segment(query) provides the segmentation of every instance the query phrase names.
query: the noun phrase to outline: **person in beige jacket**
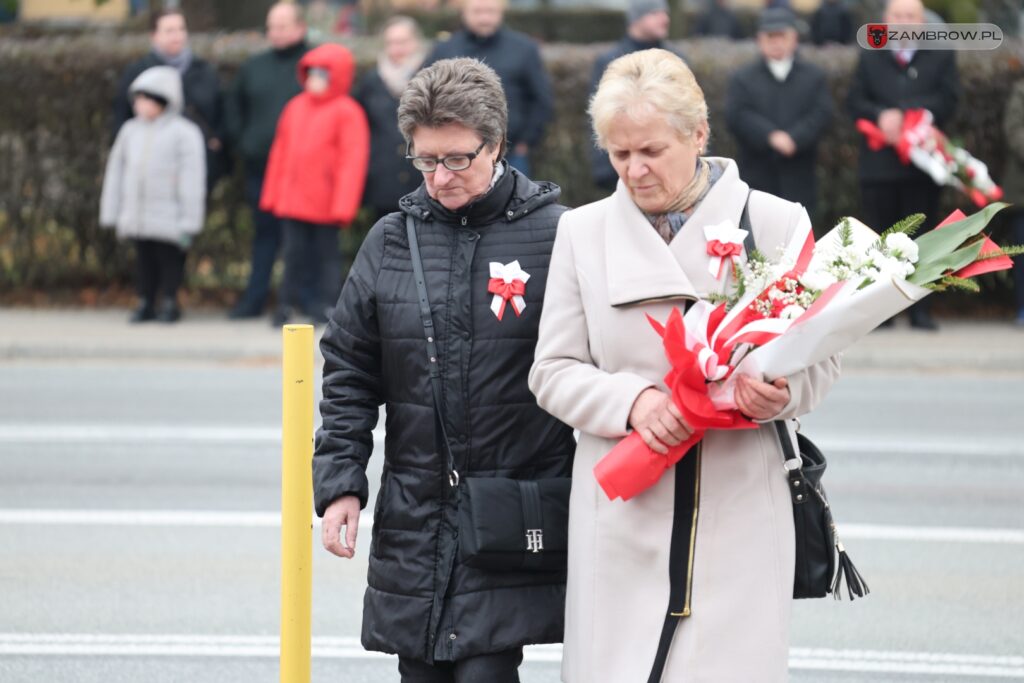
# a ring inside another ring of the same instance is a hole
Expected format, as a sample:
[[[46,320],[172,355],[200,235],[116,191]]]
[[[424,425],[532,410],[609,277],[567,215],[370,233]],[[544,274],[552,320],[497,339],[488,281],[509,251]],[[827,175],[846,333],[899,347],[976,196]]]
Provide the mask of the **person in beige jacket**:
[[[710,271],[704,227],[725,222],[738,226],[750,191],[732,160],[701,156],[710,133],[702,90],[682,60],[665,50],[648,50],[621,57],[609,66],[589,107],[599,145],[607,151],[620,179],[614,195],[563,214],[556,238],[530,385],[541,407],[581,432],[573,469],[563,680],[569,683],[756,681],[763,683],[786,680],[795,550],[793,516],[778,434],[770,425],[756,430],[712,431],[654,486],[626,502],[608,500],[593,475],[594,465],[633,429],[659,453],[683,441],[692,431],[667,395],[663,379],[669,368],[661,343],[645,315],[665,322],[671,310],[725,291],[730,272],[718,279]],[[740,377],[736,400],[743,413],[757,421],[788,420],[809,412],[820,402],[840,371],[837,358],[771,383],[752,377]],[[749,214],[757,247],[771,257],[810,221],[802,206],[755,191],[749,195]]]

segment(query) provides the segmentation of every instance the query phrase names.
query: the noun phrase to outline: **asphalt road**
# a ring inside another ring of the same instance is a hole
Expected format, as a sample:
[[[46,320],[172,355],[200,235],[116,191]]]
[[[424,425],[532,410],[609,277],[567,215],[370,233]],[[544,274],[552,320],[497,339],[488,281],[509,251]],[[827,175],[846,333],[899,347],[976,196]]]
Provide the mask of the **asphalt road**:
[[[170,361],[109,362],[0,362],[0,682],[276,681],[279,604],[280,372],[274,365]],[[793,681],[827,682],[1024,680],[1024,442],[1019,433],[1024,404],[1024,375],[854,373],[843,377],[823,406],[802,425],[831,460],[826,481],[848,549],[872,587],[871,597],[858,602],[802,601],[796,604],[791,657]],[[342,561],[314,546],[313,680],[366,683],[398,680],[393,659],[362,652],[358,639],[369,533],[361,535],[356,560]],[[525,683],[552,683],[558,680],[558,647],[530,649],[522,677]],[[379,476],[380,459],[374,459],[371,481]]]

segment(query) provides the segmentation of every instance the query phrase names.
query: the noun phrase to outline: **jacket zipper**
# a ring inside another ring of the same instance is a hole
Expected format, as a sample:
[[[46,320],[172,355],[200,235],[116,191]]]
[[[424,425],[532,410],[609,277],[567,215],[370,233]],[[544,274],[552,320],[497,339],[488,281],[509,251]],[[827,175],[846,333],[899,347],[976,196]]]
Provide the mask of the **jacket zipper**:
[[[683,617],[691,617],[691,605],[694,563],[700,502],[700,481],[702,469],[702,450],[703,440],[697,444],[697,451],[695,455],[697,459],[696,472],[694,487],[694,508],[692,517],[688,563],[688,574],[687,595],[683,610],[679,613],[672,613],[672,616]]]

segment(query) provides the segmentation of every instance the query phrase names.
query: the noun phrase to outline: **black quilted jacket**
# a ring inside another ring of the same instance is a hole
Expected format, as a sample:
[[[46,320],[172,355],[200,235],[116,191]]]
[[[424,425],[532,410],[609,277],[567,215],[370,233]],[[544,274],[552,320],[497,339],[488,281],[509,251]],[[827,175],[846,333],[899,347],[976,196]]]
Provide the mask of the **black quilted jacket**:
[[[423,186],[400,201],[402,212],[386,215],[372,228],[360,250],[320,345],[325,359],[321,429],[317,435],[313,466],[316,509],[320,516],[332,501],[346,494],[356,494],[365,506],[368,496],[366,469],[381,403],[387,406],[384,471],[375,509],[362,635],[364,647],[423,660],[450,661],[533,643],[562,641],[565,573],[491,573],[468,568],[457,561],[456,504],[436,441],[425,345],[405,228],[405,214],[415,217],[440,355],[447,429],[460,475],[529,478],[569,476],[575,444],[571,429],[540,410],[528,388],[552,245],[562,208],[557,185],[534,182],[510,168],[487,195],[457,214],[430,200]],[[517,261],[529,275],[521,317],[508,308],[500,323],[490,308],[489,263]]]

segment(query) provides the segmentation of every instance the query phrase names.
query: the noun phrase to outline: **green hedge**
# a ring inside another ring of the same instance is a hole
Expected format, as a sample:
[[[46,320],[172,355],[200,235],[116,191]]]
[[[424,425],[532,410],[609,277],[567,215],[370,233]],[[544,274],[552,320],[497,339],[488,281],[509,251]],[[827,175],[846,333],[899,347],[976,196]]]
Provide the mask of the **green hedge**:
[[[147,50],[145,38],[109,35],[27,40],[0,40],[0,147],[0,292],[12,288],[56,289],[130,281],[131,264],[128,252],[97,226],[97,204],[104,162],[109,145],[109,112],[116,80],[123,67]],[[601,197],[590,182],[587,154],[591,134],[583,111],[593,59],[606,45],[550,44],[542,50],[556,89],[556,119],[535,159],[535,176],[560,183],[565,203],[575,206]],[[960,54],[964,100],[948,132],[989,164],[998,180],[1005,152],[1000,123],[1011,82],[1024,76],[1024,46],[1016,42],[993,52]],[[831,47],[822,49],[804,48],[805,57],[826,69],[839,113],[820,150],[821,199],[815,225],[828,228],[841,215],[859,213],[856,179],[856,136],[842,106],[858,48]],[[207,226],[196,242],[190,262],[190,286],[196,289],[238,288],[244,283],[251,228],[238,178],[220,183],[213,197]],[[679,42],[705,91],[710,106],[713,153],[732,157],[736,145],[724,127],[723,105],[726,79],[733,70],[756,55],[752,44],[717,41],[685,41]],[[262,47],[253,34],[193,36],[195,51],[219,65],[226,83],[242,60]],[[366,39],[349,43],[365,69],[380,46]],[[951,190],[945,194],[949,207],[962,202]],[[358,240],[358,230],[348,240],[352,249]]]

